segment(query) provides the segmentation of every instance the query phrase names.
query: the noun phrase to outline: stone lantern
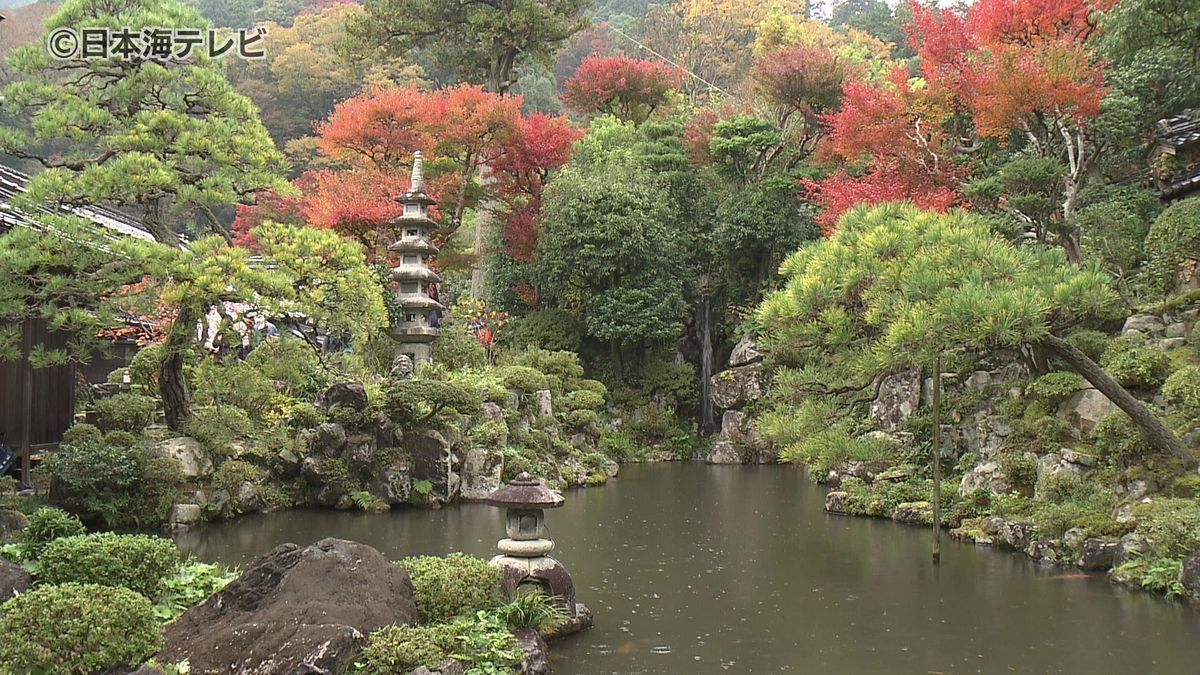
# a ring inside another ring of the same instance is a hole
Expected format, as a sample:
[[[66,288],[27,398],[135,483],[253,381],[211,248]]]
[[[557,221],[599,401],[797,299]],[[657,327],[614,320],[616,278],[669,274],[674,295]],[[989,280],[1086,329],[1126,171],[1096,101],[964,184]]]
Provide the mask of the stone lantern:
[[[397,300],[403,313],[398,322],[392,327],[391,336],[397,343],[396,358],[406,356],[413,365],[428,361],[431,354],[431,344],[439,335],[440,313],[444,308],[435,297],[435,284],[441,283],[441,278],[430,266],[430,260],[439,250],[429,239],[430,232],[438,225],[429,215],[429,207],[437,203],[425,191],[423,181],[423,160],[420,151],[415,153],[409,191],[395,198],[403,207],[403,213],[392,221],[398,239],[388,248],[399,255],[399,265],[391,270],[391,279],[398,283]]]
[[[497,541],[498,554],[489,563],[504,570],[503,587],[507,597],[512,597],[523,587],[538,588],[547,594],[559,598],[563,609],[570,619],[567,626],[559,634],[581,630],[591,624],[591,613],[584,605],[575,603],[575,593],[573,580],[563,564],[548,555],[554,548],[554,542],[547,537],[544,509],[562,507],[564,498],[527,472],[523,472],[506,485],[491,493],[486,500],[489,504],[506,509],[506,538]]]

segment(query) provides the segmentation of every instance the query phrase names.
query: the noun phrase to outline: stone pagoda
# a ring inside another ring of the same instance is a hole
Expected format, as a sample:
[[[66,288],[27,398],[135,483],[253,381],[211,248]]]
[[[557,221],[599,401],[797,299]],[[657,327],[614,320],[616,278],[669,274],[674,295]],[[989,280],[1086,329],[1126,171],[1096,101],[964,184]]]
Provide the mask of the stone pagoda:
[[[403,214],[392,221],[398,239],[388,248],[399,255],[399,264],[391,272],[391,279],[398,283],[397,302],[403,309],[403,314],[390,332],[397,344],[396,357],[406,356],[414,366],[430,359],[432,342],[438,337],[440,314],[444,308],[436,299],[436,289],[432,286],[441,282],[441,277],[430,268],[430,258],[440,250],[429,241],[429,234],[438,225],[429,217],[429,207],[437,203],[425,191],[423,183],[423,160],[419,150],[415,154],[409,190],[395,199],[403,205]]]

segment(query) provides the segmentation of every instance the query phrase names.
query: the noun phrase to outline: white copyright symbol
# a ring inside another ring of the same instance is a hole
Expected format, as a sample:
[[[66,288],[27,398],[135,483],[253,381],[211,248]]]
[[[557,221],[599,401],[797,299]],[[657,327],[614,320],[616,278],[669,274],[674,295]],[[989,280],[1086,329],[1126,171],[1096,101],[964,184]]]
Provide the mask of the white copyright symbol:
[[[78,36],[72,28],[59,28],[50,33],[47,40],[47,46],[50,54],[54,57],[60,59],[68,59],[76,55],[79,44],[79,40]]]

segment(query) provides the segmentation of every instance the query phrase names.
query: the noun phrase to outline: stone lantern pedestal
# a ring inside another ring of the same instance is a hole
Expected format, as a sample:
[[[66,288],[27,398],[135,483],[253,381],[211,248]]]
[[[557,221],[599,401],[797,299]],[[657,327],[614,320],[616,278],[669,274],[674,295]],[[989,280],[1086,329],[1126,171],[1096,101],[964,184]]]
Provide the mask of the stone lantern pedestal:
[[[488,496],[487,503],[506,509],[505,529],[507,537],[497,541],[498,555],[491,559],[490,564],[503,570],[502,584],[506,596],[513,597],[524,588],[534,588],[557,598],[569,620],[550,637],[559,637],[584,630],[592,624],[591,613],[584,604],[576,602],[574,582],[564,565],[548,554],[554,549],[554,542],[549,538],[545,525],[544,509],[562,507],[565,499],[528,473],[524,472]]]

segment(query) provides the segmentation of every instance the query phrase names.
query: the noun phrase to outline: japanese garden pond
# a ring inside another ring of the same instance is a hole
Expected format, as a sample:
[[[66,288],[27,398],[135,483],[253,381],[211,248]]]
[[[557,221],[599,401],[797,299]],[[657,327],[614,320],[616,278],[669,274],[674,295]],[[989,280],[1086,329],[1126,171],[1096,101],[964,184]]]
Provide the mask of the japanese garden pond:
[[[1042,569],[1022,556],[944,540],[941,566],[929,564],[929,530],[877,520],[830,516],[823,512],[824,491],[791,467],[745,467],[674,464],[624,466],[619,478],[602,488],[568,491],[566,506],[546,513],[557,556],[574,575],[578,599],[595,611],[595,628],[551,646],[559,675],[735,673],[1195,673],[1200,655],[1200,612],[1113,586],[1100,575],[1083,575],[1072,569]],[[462,551],[489,558],[503,530],[503,513],[483,504],[460,504],[437,510],[399,510],[385,514],[320,511],[288,511],[247,517],[182,534],[176,539],[184,550],[204,560],[241,564],[283,542],[306,544],[329,535],[367,543],[391,558]]]

